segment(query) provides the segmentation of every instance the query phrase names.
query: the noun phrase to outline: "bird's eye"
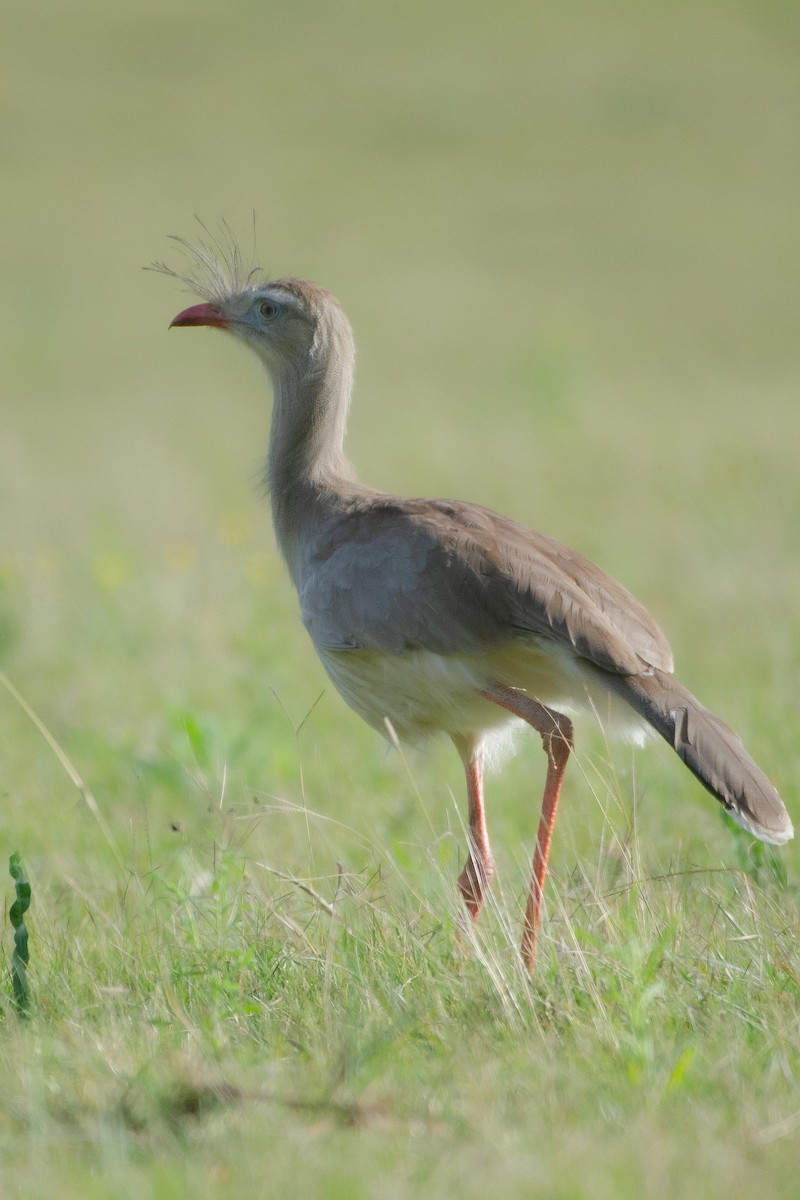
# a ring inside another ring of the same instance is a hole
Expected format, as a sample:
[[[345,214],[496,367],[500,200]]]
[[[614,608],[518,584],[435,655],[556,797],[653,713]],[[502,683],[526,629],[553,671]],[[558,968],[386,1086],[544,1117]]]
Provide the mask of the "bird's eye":
[[[264,300],[259,305],[259,310],[260,314],[264,320],[269,321],[273,320],[279,313],[279,306],[274,302],[270,300]]]

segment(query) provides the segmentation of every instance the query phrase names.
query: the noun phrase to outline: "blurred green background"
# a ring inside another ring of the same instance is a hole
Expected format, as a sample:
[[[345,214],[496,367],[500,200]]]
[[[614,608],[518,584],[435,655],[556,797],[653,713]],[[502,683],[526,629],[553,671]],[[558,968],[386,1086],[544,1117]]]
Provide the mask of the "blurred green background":
[[[354,325],[360,355],[349,448],[364,480],[393,491],[474,498],[561,538],[595,558],[641,596],[670,632],[682,676],[739,727],[792,799],[799,751],[792,714],[797,706],[800,486],[796,466],[800,434],[799,9],[788,2],[670,4],[301,3],[7,4],[4,15],[1,228],[0,634],[4,667],[125,823],[149,794],[135,764],[163,758],[166,714],[187,709],[249,731],[254,749],[241,786],[270,790],[276,769],[258,735],[259,722],[285,720],[275,694],[297,724],[325,687],[276,556],[258,478],[271,401],[256,364],[214,335],[166,331],[171,316],[189,300],[176,283],[140,269],[155,258],[180,263],[166,237],[226,218],[255,253],[269,273],[308,275],[339,294]],[[70,787],[8,697],[2,703],[9,813],[23,826],[36,805]],[[340,741],[373,751],[373,739],[328,691],[314,714],[327,772]]]
[[[295,1186],[297,1163],[349,1200],[404,1172],[410,1197],[426,1179],[460,1180],[459,1194],[531,1195],[531,1136],[546,1195],[656,1195],[698,1194],[764,1195],[765,1145],[775,1139],[777,1195],[791,1190],[797,966],[786,965],[770,939],[796,898],[793,846],[784,852],[783,890],[752,893],[721,815],[666,747],[609,753],[597,731],[583,733],[555,841],[543,979],[513,1038],[505,1024],[509,974],[458,973],[448,959],[465,815],[460,768],[449,746],[399,761],[331,693],[298,619],[259,483],[271,398],[257,364],[214,333],[166,329],[189,299],[177,282],[141,269],[155,259],[181,265],[169,237],[227,220],[269,273],[310,276],[338,293],[355,327],[359,366],[348,448],[364,480],[390,491],[473,498],[564,540],[598,561],[642,598],[671,635],[680,677],[740,731],[798,816],[800,314],[800,7],[776,0],[438,3],[126,1],[4,3],[0,46],[0,405],[0,664],[95,794],[108,829],[99,826],[40,733],[7,690],[0,688],[4,857],[18,849],[35,886],[31,916],[39,1042],[9,1038],[18,1090],[0,1111],[17,1133],[16,1177],[29,1195],[112,1195],[167,1196],[178,1174],[196,1196],[211,1169],[239,1196],[259,1193],[263,1109],[212,1126],[208,1141],[175,1139],[174,1108],[130,1116],[130,1088],[144,1062],[174,1085],[166,1045],[237,1074],[248,1062],[288,1095],[327,1078],[398,1091],[400,1112],[434,1122],[410,1158],[406,1132],[387,1153],[384,1131],[348,1142],[319,1139],[305,1112],[272,1111],[272,1180]],[[320,926],[275,926],[264,862],[331,893],[348,870],[379,892],[375,919],[433,949],[424,969],[369,951],[374,984],[352,984],[348,944]],[[488,794],[500,886],[513,918],[499,940],[510,964],[544,761],[532,739]],[[630,941],[613,882],[624,867],[655,881],[642,906],[660,912]],[[248,956],[283,940],[294,991],[265,974],[250,986]],[[671,865],[733,872],[688,880],[686,911],[657,882]],[[560,1006],[568,1048],[562,1059],[544,1035]],[[749,899],[747,934],[717,916]],[[556,1190],[564,1159],[590,1191]],[[634,864],[620,854],[637,804]],[[334,1052],[339,1031],[352,1052],[341,1072]],[[404,997],[437,1015],[412,1023]],[[614,1136],[635,1126],[637,1158]],[[63,1142],[63,1121],[90,1140]]]

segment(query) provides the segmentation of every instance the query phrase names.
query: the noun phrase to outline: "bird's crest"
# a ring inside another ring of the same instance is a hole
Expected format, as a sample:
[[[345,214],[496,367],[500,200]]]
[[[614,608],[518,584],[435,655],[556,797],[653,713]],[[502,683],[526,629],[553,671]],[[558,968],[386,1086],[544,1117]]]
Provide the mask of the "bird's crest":
[[[154,270],[185,283],[197,295],[208,302],[222,303],[233,295],[267,281],[267,276],[255,262],[255,222],[253,229],[253,248],[251,261],[255,265],[247,266],[239,243],[229,224],[224,219],[216,233],[197,218],[201,233],[195,241],[176,235],[170,235],[170,239],[179,247],[185,261],[183,269],[175,269],[162,262],[151,263],[147,269]]]

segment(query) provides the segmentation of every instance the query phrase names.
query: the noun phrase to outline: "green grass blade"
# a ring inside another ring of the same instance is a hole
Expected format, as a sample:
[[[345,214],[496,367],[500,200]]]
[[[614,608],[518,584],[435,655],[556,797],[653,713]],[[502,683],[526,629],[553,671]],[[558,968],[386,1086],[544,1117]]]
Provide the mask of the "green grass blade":
[[[14,948],[11,964],[11,976],[14,1006],[19,1015],[27,1018],[30,1014],[30,995],[27,977],[29,959],[28,932],[24,920],[24,915],[30,906],[31,898],[31,886],[21,869],[19,852],[15,852],[9,858],[9,872],[15,883],[16,898],[10,909],[9,916],[14,932]]]

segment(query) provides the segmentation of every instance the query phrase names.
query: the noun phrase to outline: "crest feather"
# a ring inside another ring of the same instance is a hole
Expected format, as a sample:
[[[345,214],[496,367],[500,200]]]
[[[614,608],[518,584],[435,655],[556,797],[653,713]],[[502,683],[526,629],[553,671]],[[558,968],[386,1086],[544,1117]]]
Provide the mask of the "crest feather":
[[[208,302],[221,303],[233,295],[247,290],[267,281],[267,277],[259,265],[246,265],[238,240],[226,220],[221,221],[219,230],[216,234],[197,218],[202,233],[194,242],[177,234],[168,236],[178,246],[185,260],[183,269],[172,268],[163,262],[154,262],[148,268],[183,282],[197,295]],[[253,258],[255,256],[255,232],[254,234]]]

